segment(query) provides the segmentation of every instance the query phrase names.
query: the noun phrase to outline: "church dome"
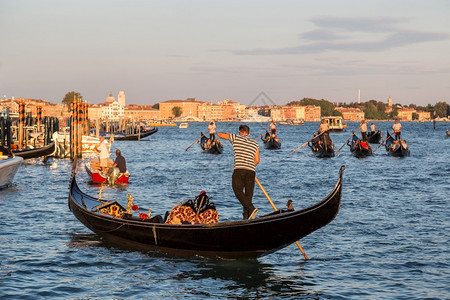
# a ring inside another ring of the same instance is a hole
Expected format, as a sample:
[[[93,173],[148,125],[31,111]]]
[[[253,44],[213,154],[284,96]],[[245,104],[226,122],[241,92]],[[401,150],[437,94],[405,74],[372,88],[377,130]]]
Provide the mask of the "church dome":
[[[115,98],[112,96],[112,92],[111,94],[110,92],[109,97],[106,98],[106,102],[109,103],[115,102]]]

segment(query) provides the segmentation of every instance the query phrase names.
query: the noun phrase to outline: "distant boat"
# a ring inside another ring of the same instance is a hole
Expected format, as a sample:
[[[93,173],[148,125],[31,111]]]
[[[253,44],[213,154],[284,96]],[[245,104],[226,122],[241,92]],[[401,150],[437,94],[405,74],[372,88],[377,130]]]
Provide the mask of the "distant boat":
[[[92,183],[104,183],[117,184],[121,184],[128,183],[129,178],[130,174],[128,170],[124,173],[120,173],[119,169],[115,167],[113,169],[111,172],[105,173],[101,171],[99,158],[94,158],[85,164],[85,169],[87,173],[92,179]],[[112,159],[108,159],[108,167],[111,168],[114,163]]]
[[[338,116],[326,116],[328,117],[323,117],[322,120],[326,120],[329,126],[329,131],[333,132],[337,132],[342,131],[347,127],[346,124],[343,123],[343,121],[342,117]]]
[[[4,188],[11,184],[18,169],[22,163],[24,158],[20,157],[13,157],[5,155],[1,155],[0,158],[0,189]]]
[[[351,144],[350,145],[347,141],[347,144],[350,148],[351,153],[355,156],[359,158],[367,157],[368,156],[372,155],[372,148],[369,143],[365,142],[361,140],[355,135],[353,135]]]
[[[200,145],[203,151],[203,152],[207,153],[216,154],[222,154],[223,152],[223,145],[218,139],[214,139],[212,143],[209,141],[211,140],[201,133],[201,137],[199,145]]]
[[[376,144],[380,143],[381,136],[381,132],[379,129],[378,131],[373,133],[371,132],[368,133],[367,137],[367,141],[371,144]]]
[[[449,137],[450,137],[450,132],[447,128],[446,132],[446,136]]]
[[[263,141],[265,149],[280,149],[281,147],[281,141],[274,135],[276,134],[271,135],[267,130],[264,138],[262,136],[261,139]]]
[[[241,122],[269,122],[273,119],[270,117],[268,117],[256,114],[252,114],[242,119],[241,118]]]
[[[333,157],[335,156],[334,145],[334,144],[329,135],[324,135],[313,138],[308,144],[308,145],[311,149],[314,155],[319,158],[328,158]]]
[[[302,120],[289,120],[285,121],[279,122],[280,125],[304,125],[304,121]]]
[[[385,147],[388,154],[392,156],[403,157],[410,156],[410,152],[409,148],[404,140],[398,141],[393,138],[387,130],[387,137],[388,137],[385,142]]]
[[[184,129],[188,128],[189,124],[188,126],[188,123],[180,123],[179,128]]]

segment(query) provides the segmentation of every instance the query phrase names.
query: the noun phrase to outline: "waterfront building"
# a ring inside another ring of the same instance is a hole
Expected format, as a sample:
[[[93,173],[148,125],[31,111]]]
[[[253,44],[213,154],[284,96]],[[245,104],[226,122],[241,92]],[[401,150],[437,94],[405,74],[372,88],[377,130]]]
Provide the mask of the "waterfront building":
[[[397,110],[398,114],[397,117],[402,121],[412,121],[413,118],[412,117],[413,113],[415,113],[415,109],[411,108],[402,108]]]
[[[198,118],[198,106],[205,102],[199,101],[195,98],[189,98],[185,100],[170,100],[164,101],[159,103],[159,108],[161,116],[161,119],[171,119],[175,117],[173,113],[173,107],[181,107],[181,118],[187,118],[189,117]]]
[[[348,108],[340,107],[336,107],[335,109],[343,114],[342,115],[342,116],[345,121],[360,121],[364,119],[365,117],[365,113],[359,108],[354,108],[350,107]]]
[[[129,104],[131,105],[125,107],[124,112],[124,117],[127,118],[135,120],[159,120],[161,115],[160,114],[160,110],[156,109],[149,105],[143,105]]]
[[[321,119],[321,108],[320,106],[308,105],[309,106],[305,106],[305,116],[304,120],[307,121],[320,121]]]
[[[103,119],[114,120],[119,120],[123,118],[124,116],[124,107],[126,107],[117,101],[115,99],[112,95],[112,93],[110,93],[105,102],[102,106],[102,117]],[[119,94],[120,98],[121,96],[121,100],[125,105],[125,96],[122,90]]]
[[[431,114],[430,112],[420,111],[416,111],[416,112],[418,115],[418,119],[419,121],[423,121],[430,120],[431,118]]]

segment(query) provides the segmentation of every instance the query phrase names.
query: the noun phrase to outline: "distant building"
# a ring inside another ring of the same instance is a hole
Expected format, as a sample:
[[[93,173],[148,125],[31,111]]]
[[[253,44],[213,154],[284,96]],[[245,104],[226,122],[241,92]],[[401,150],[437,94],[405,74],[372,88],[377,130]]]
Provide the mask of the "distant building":
[[[161,115],[160,116],[160,111],[161,110],[155,109],[151,106],[147,105],[138,105],[132,104],[130,105],[125,107],[124,112],[124,116],[125,118],[129,118],[135,120],[159,120]]]
[[[415,109],[411,108],[402,108],[397,110],[398,114],[397,117],[398,118],[402,121],[412,121],[412,114],[415,113]]]
[[[393,111],[392,103],[392,99],[389,95],[389,97],[387,101],[387,106],[385,110],[385,112],[389,114],[389,113]]]
[[[344,120],[349,121],[360,121],[364,119],[365,117],[365,113],[358,108],[352,108],[336,107],[335,109],[340,112],[342,113],[343,117]]]
[[[161,119],[170,119],[175,117],[173,113],[173,107],[181,107],[181,117],[183,118],[189,117],[198,118],[198,106],[205,102],[199,101],[195,98],[189,98],[185,100],[170,100],[164,101],[159,103],[159,108],[161,116]]]
[[[430,112],[420,111],[416,111],[416,113],[417,113],[419,117],[418,119],[419,121],[423,121],[430,120],[431,118],[431,114]]]
[[[321,119],[321,108],[320,106],[308,105],[309,106],[305,106],[305,121],[320,121]]]

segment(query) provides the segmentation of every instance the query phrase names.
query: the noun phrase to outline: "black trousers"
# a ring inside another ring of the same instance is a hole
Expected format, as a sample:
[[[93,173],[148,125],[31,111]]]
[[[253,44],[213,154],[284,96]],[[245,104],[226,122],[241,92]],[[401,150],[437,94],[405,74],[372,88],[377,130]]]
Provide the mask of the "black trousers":
[[[362,139],[365,143],[367,140],[367,132],[361,132],[362,138]]]
[[[255,172],[250,170],[242,169],[235,169],[232,176],[232,187],[236,197],[240,202],[243,207],[243,218],[247,220],[255,208],[252,203],[252,199],[254,190],[255,178]]]
[[[401,140],[401,132],[394,132],[395,138],[397,140]]]
[[[210,138],[211,142],[215,140],[215,133],[210,133]]]

